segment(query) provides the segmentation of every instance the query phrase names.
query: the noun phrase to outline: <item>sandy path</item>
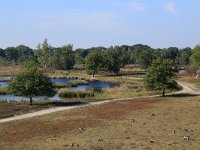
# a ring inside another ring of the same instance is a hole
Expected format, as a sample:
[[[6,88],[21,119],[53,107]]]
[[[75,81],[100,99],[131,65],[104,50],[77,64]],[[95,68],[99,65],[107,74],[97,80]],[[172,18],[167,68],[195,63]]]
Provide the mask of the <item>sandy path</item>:
[[[183,90],[182,90],[178,92],[175,93],[177,94],[184,93],[198,95],[200,96],[200,92],[195,90],[194,89],[194,85],[183,81],[178,81],[178,84],[183,87]]]
[[[38,116],[39,116],[52,113],[61,111],[66,110],[77,108],[84,107],[86,107],[101,104],[115,101],[128,100],[130,100],[138,98],[150,98],[160,96],[158,95],[154,95],[152,96],[136,97],[133,98],[119,99],[108,100],[96,102],[91,102],[83,104],[71,106],[61,107],[56,107],[42,110],[35,112],[22,115],[20,115],[8,118],[2,119],[1,118],[0,123],[8,122],[11,121],[24,119],[33,117]],[[182,86],[183,88],[183,90],[178,92],[176,92],[176,94],[185,93],[191,94],[200,95],[200,92],[194,91],[191,87],[192,85],[188,83],[179,81],[178,84]]]

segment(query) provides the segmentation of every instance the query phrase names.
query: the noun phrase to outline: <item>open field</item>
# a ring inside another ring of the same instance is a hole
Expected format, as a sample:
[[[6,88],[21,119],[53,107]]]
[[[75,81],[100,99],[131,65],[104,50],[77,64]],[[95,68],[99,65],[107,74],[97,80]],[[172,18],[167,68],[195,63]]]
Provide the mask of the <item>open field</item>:
[[[31,106],[26,102],[18,102],[20,103],[14,102],[9,103],[5,102],[0,102],[0,119],[9,117],[13,117],[13,116],[31,112],[36,111],[50,107],[50,104],[49,106],[47,105],[37,105]]]
[[[20,71],[21,67],[19,66],[0,66],[0,76],[14,75],[15,75]]]
[[[114,149],[122,149],[126,150],[133,149],[145,149],[149,150],[154,149],[199,149],[200,131],[200,118],[198,117],[200,112],[200,97],[192,97],[188,98],[184,97],[166,97],[164,98],[152,98],[115,102],[89,107],[65,111],[18,121],[0,124],[0,145],[1,149],[90,149],[103,149],[107,150]],[[183,140],[184,136],[189,136],[191,140]]]
[[[180,80],[186,82],[191,85],[189,86],[194,90],[200,90],[200,78],[195,79],[197,78],[183,78]]]
[[[186,149],[198,149],[200,138],[200,120],[199,116],[200,110],[200,97],[196,96],[181,94],[183,95],[174,95],[167,97],[143,98],[138,98],[130,100],[116,101],[108,103],[92,106],[67,110],[41,116],[3,123],[0,123],[0,150],[19,150],[23,149],[38,150],[52,150],[74,149],[87,150],[107,150],[116,149],[129,150],[136,149],[153,150]],[[63,73],[51,73],[50,76],[64,77],[68,76],[94,80],[96,79],[115,83],[121,86],[103,90],[103,93],[95,95],[94,99],[67,99],[56,103],[48,101],[36,102],[34,106],[28,106],[27,103],[8,103],[4,102],[0,103],[0,118],[8,117],[17,114],[21,114],[56,106],[70,105],[75,103],[101,100],[105,99],[126,98],[158,94],[158,92],[150,92],[145,90],[142,79],[134,76],[113,76],[97,75],[93,78],[85,74],[61,72]],[[200,80],[196,80],[180,79],[180,80],[188,83],[193,90],[199,90],[198,87]]]

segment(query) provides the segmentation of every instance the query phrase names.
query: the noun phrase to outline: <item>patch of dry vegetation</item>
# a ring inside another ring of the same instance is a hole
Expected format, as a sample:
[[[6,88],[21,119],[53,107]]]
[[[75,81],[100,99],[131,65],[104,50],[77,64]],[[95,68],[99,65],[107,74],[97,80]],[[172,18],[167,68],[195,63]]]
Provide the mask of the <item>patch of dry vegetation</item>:
[[[0,66],[0,76],[7,76],[8,74],[8,76],[12,75],[16,75],[21,69],[21,67],[19,66]]]
[[[3,149],[15,150],[28,149],[35,149],[39,150],[48,149],[76,149],[99,150],[122,149],[127,150],[138,149],[144,149],[148,150],[161,149],[167,150],[172,149],[199,149],[200,133],[200,129],[199,125],[200,121],[199,115],[200,111],[200,98],[196,97],[187,98],[183,97],[174,98],[170,97],[166,97],[164,98],[138,99],[136,100],[122,101],[114,102],[96,106],[88,107],[65,111],[43,116],[7,123],[0,124],[0,147]],[[191,140],[184,140],[184,136],[188,136]]]
[[[31,112],[36,111],[50,107],[51,106],[45,105],[37,105],[31,106],[27,103],[29,102],[11,102],[9,103],[5,101],[0,101],[0,119],[4,118],[13,117],[13,116]]]

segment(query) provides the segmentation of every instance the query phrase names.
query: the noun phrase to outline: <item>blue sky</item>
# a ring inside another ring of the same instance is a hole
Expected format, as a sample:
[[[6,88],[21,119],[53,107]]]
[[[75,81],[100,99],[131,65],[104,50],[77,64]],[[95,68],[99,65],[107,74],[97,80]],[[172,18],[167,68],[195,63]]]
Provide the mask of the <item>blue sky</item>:
[[[0,0],[1,9],[0,10],[0,47],[5,48],[9,46],[16,46],[22,44],[35,48],[41,42],[46,38],[52,46],[60,46],[68,44],[73,44],[75,48],[86,48],[94,46],[103,46],[107,47],[111,45],[132,45],[140,43],[142,44],[146,44],[154,48],[163,48],[173,46],[181,48],[188,46],[193,47],[200,43],[200,8],[200,1],[196,0]]]

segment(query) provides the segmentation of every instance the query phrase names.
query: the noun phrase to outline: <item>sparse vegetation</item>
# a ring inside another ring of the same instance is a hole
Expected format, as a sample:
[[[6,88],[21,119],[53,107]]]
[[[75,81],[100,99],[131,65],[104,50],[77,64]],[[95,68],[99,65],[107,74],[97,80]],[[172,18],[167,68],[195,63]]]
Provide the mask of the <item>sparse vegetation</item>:
[[[5,87],[0,87],[0,95],[10,94],[9,90]]]
[[[79,85],[87,85],[90,83],[88,81],[84,80],[72,80],[68,82],[67,85],[69,87],[77,87]]]
[[[93,90],[81,91],[75,91],[67,90],[68,89],[60,91],[59,96],[65,98],[87,98],[94,97],[94,91]]]
[[[160,149],[164,150],[175,149],[190,149],[191,147],[198,150],[200,137],[199,129],[200,120],[198,116],[200,112],[200,105],[198,97],[188,97],[190,98],[182,97],[161,97],[159,98],[154,98],[138,99],[126,101],[114,102],[95,106],[76,109],[68,111],[64,111],[42,116],[23,120],[15,121],[11,123],[4,123],[0,125],[0,147],[3,149],[13,149],[17,150],[26,149],[50,149],[100,149],[110,150],[111,149],[124,149],[128,150],[137,149]],[[184,136],[189,136],[191,140],[184,140]]]

